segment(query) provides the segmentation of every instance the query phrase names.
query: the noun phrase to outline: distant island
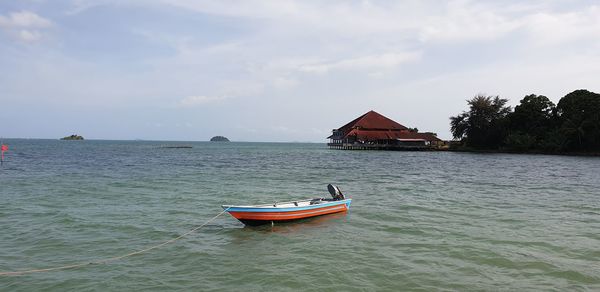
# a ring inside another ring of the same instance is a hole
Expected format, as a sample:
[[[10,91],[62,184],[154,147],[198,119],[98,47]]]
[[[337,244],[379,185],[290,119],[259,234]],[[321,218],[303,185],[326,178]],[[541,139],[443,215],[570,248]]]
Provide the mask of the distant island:
[[[79,135],[74,134],[66,137],[64,137],[59,140],[84,140],[84,138],[83,137]]]
[[[229,142],[231,141],[227,138],[223,136],[215,136],[210,139],[211,142]]]

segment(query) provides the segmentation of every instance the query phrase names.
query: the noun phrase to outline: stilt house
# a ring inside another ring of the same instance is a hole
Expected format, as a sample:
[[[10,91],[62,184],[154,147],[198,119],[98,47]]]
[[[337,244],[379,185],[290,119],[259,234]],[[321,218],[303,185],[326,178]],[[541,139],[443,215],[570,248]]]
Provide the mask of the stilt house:
[[[328,137],[329,141],[328,146],[333,149],[394,150],[425,150],[434,148],[444,142],[433,133],[428,132],[422,133],[410,129],[374,111],[370,111],[343,126],[337,129],[333,129],[332,135]]]

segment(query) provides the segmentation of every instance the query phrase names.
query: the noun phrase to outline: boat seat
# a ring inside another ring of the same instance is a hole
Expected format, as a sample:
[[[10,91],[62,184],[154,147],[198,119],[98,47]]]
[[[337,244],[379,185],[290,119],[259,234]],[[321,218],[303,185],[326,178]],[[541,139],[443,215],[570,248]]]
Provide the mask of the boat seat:
[[[320,198],[315,198],[317,199],[312,199],[309,204],[312,205],[316,204],[320,204],[320,202],[324,199]]]

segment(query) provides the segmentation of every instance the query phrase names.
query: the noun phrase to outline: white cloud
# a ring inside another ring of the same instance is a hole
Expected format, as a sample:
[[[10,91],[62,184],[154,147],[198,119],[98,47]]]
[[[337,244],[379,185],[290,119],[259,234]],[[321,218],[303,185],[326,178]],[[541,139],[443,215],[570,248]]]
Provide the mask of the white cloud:
[[[344,70],[367,69],[383,69],[396,67],[403,63],[418,60],[421,54],[418,52],[409,52],[407,53],[387,53],[376,55],[371,55],[331,62],[303,65],[300,67],[300,71],[315,73],[326,73],[332,70]]]
[[[299,85],[299,81],[296,79],[288,77],[282,76],[277,76],[279,77],[275,77],[272,81],[272,83],[275,88],[282,89],[286,89],[293,88]]]
[[[48,20],[32,12],[28,11],[22,11],[18,12],[13,12],[6,16],[0,16],[0,27],[7,28],[45,28],[51,26],[52,23]]]
[[[525,18],[523,26],[527,28],[537,41],[544,45],[564,43],[584,38],[600,40],[600,6],[592,6],[587,9],[580,11],[557,13],[541,12],[529,15]]]
[[[179,101],[178,105],[182,107],[192,107],[206,104],[224,100],[227,98],[223,96],[189,96]]]
[[[507,32],[517,27],[509,15],[504,17],[505,10],[513,11],[510,5],[486,4],[479,4],[468,1],[451,1],[443,3],[438,1],[395,1],[391,2],[365,1],[354,2],[346,1],[328,1],[316,2],[287,0],[275,1],[246,1],[236,2],[234,6],[230,2],[207,0],[203,1],[173,0],[161,0],[171,5],[204,13],[262,21],[278,25],[267,25],[269,31],[299,32],[323,35],[350,36],[394,35],[396,39],[419,38],[424,40],[473,39],[488,39]]]
[[[18,34],[19,39],[20,39],[27,42],[31,42],[39,40],[41,38],[41,34],[37,31],[21,30],[20,30]]]
[[[419,30],[419,38],[423,41],[452,41],[475,40],[491,40],[502,36],[518,28],[520,24],[519,21],[501,12],[495,7],[476,5],[467,1],[454,1],[447,5],[445,13],[438,15],[427,17]]]
[[[1,44],[0,58],[7,77],[0,81],[0,87],[9,94],[0,95],[6,101],[79,108],[137,108],[141,105],[158,110],[184,125],[178,118],[186,113],[193,124],[201,124],[206,115],[193,114],[199,112],[232,117],[232,121],[259,132],[237,137],[241,139],[280,139],[321,141],[330,128],[370,109],[389,109],[391,116],[401,122],[448,137],[448,116],[463,109],[465,99],[480,91],[516,99],[529,92],[557,96],[579,87],[593,89],[600,64],[600,6],[587,1],[556,0],[504,1],[427,0],[371,1],[296,1],[130,0],[72,0],[72,9],[66,13],[48,13],[42,10],[0,13],[0,32],[20,41],[30,43],[46,39],[50,30],[58,42],[42,42],[23,51],[21,45]],[[100,59],[96,50],[81,51],[84,39],[104,29],[103,22],[112,18],[111,12],[120,18],[114,34],[103,34],[107,42],[114,43],[124,39],[133,45],[130,50],[103,51]],[[39,15],[54,15],[60,27]],[[79,27],[74,20],[78,17],[90,25]],[[285,126],[268,128],[285,120]],[[165,121],[165,128],[176,124]],[[136,17],[121,17],[134,12]],[[306,129],[292,134],[291,129]],[[216,112],[223,109],[226,102],[227,112]],[[263,134],[277,131],[278,135]]]
[[[264,1],[254,0],[235,2],[212,0],[158,0],[162,3],[198,12],[263,22],[265,31],[286,34],[296,33],[335,37],[346,36],[389,36],[388,42],[403,41],[413,39],[425,42],[474,40],[493,40],[522,28],[529,29],[533,34],[550,28],[560,36],[579,35],[598,30],[600,8],[596,5],[567,11],[558,8],[570,1],[534,1],[524,4],[519,1],[511,2],[456,0],[443,2],[430,0],[416,1],[394,1],[390,2],[376,1],[320,1],[315,2],[286,0],[276,1]]]
[[[70,1],[71,6],[65,13],[68,15],[75,15],[84,12],[88,10],[102,5],[111,4],[111,3],[115,4],[118,3],[110,0],[92,0],[94,1],[86,0],[71,0],[71,3]]]
[[[6,16],[0,15],[0,28],[9,35],[19,40],[26,42],[33,42],[41,39],[42,35],[41,31],[52,26],[52,22],[30,11],[21,11],[19,12],[13,12]]]

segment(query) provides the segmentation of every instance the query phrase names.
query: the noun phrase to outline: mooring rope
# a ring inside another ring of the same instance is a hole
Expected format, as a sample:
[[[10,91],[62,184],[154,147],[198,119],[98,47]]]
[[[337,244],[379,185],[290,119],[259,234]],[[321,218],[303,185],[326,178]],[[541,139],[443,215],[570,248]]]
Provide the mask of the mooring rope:
[[[105,264],[135,255],[141,254],[158,248],[176,241],[196,231],[205,226],[216,219],[228,210],[230,208],[226,208],[221,212],[204,223],[198,226],[179,236],[166,241],[156,245],[152,246],[123,255],[81,263],[62,266],[49,268],[40,269],[36,269],[16,271],[0,272],[0,276],[15,276],[33,273],[37,273],[54,271],[61,270],[71,269],[97,264]]]

